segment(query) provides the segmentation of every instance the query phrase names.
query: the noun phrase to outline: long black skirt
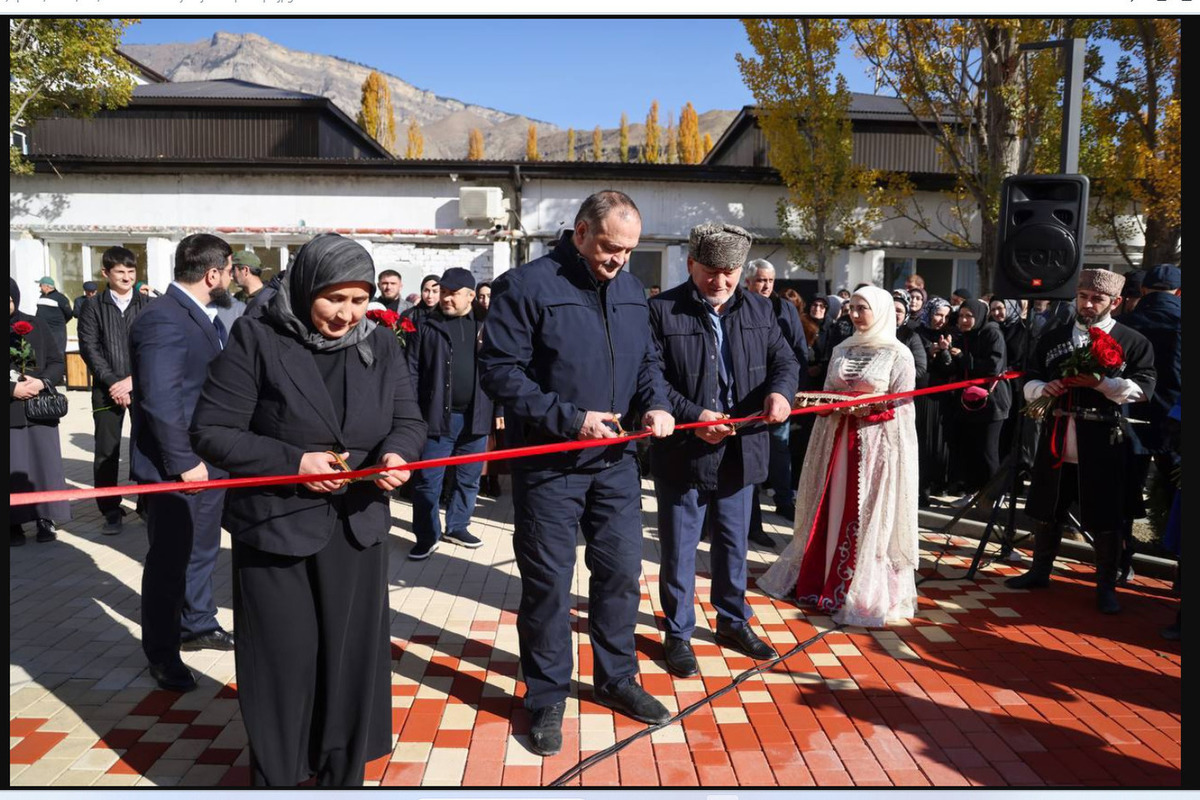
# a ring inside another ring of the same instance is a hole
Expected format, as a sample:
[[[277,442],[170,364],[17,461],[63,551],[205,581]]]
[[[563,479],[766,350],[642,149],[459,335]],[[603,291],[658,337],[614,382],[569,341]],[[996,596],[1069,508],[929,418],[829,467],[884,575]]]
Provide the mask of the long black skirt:
[[[30,425],[26,427],[10,427],[10,477],[9,492],[14,493],[60,490],[67,488],[65,480],[58,426]],[[49,519],[55,522],[71,520],[70,504],[64,501],[59,502],[10,507],[10,525],[20,525],[40,519]]]
[[[915,398],[914,403],[918,442],[919,470],[919,489],[922,496],[929,494],[932,489],[943,490],[949,482],[951,428],[955,418],[953,413],[948,413],[948,398],[957,399],[957,393],[944,393]]]
[[[352,539],[344,519],[321,552],[303,558],[262,552],[234,539],[232,554],[238,695],[251,753],[251,778],[254,785],[293,786],[315,775],[319,786],[362,786],[366,763],[389,753],[392,745],[386,542],[363,548]]]

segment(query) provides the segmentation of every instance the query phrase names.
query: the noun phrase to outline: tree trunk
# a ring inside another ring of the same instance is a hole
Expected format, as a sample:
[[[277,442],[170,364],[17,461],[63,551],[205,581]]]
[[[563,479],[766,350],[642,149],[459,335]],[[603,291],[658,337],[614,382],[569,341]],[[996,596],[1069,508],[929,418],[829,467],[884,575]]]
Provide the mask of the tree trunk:
[[[998,263],[997,250],[999,226],[997,222],[982,216],[981,221],[981,252],[979,276],[980,280],[979,294],[981,295],[992,291],[993,282]]]
[[[1164,263],[1177,263],[1178,256],[1177,245],[1181,232],[1180,227],[1168,226],[1158,217],[1152,215],[1147,217],[1146,223],[1142,263],[1142,268],[1146,269]]]

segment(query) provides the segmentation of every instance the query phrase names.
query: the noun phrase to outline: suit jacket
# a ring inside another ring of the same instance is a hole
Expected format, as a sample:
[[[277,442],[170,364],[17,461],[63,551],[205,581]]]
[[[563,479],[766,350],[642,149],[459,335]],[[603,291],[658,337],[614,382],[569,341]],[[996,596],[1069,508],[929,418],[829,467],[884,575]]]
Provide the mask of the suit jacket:
[[[129,335],[130,358],[133,380],[133,394],[131,408],[131,476],[136,482],[147,483],[177,480],[182,473],[197,466],[202,458],[192,449],[188,435],[188,426],[206,376],[208,365],[222,351],[216,327],[196,302],[175,284],[158,301],[148,304],[133,322]],[[209,478],[225,477],[209,467]]]
[[[235,326],[223,355],[213,362],[191,424],[191,441],[198,454],[237,477],[297,474],[303,453],[330,450],[350,453],[348,461],[353,469],[374,465],[389,451],[411,462],[420,458],[427,434],[403,353],[392,332],[377,327],[370,336],[375,361],[368,367],[352,349],[346,361],[348,388],[343,425],[338,416],[312,353],[293,337],[280,333],[262,317],[243,316]],[[298,484],[228,490],[224,524],[234,538],[257,549],[287,556],[306,556],[320,551],[338,526],[339,517],[348,520],[353,537],[364,548],[383,540],[391,524],[387,496],[372,481],[361,481],[332,494],[313,493]]]

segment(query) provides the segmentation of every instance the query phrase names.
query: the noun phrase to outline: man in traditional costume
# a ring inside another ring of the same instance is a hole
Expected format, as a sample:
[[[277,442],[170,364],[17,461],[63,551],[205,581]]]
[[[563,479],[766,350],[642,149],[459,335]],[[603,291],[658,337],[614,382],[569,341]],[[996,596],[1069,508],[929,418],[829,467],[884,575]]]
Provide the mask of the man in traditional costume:
[[[1010,588],[1045,588],[1061,541],[1061,528],[1074,501],[1079,500],[1082,526],[1093,536],[1096,562],[1097,606],[1102,613],[1115,614],[1121,610],[1115,591],[1122,548],[1122,530],[1127,519],[1141,515],[1141,486],[1127,479],[1133,456],[1134,438],[1128,430],[1127,404],[1145,402],[1153,396],[1156,377],[1152,347],[1144,336],[1112,318],[1112,311],[1120,306],[1124,276],[1107,270],[1086,269],[1081,272],[1076,299],[1076,323],[1048,330],[1039,340],[1023,391],[1028,402],[1047,396],[1058,398],[1045,419],[1025,512],[1035,521],[1033,563],[1028,572],[1005,581]],[[1091,347],[1098,330],[1120,346],[1120,362],[1103,377],[1092,374],[1066,375],[1066,369],[1076,351]]]

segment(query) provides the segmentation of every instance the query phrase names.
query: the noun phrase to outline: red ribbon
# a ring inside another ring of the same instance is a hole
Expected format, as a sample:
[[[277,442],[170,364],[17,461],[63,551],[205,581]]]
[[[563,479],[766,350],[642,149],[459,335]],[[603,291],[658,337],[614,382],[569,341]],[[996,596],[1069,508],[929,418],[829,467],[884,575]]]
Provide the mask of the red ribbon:
[[[144,484],[84,489],[70,489],[10,494],[10,507],[47,503],[146,494],[310,483],[328,478],[344,480],[369,477],[392,471],[405,471],[452,466],[466,463],[505,460],[598,447],[606,447],[647,438],[652,432],[645,430],[612,438],[557,442],[552,444],[514,448],[413,462],[402,467],[387,467],[375,466],[354,471],[299,475],[295,474],[245,478],[231,478],[205,481]],[[1002,379],[1007,380],[1020,377],[1022,373],[1014,371],[995,377],[981,378],[891,394],[870,396],[792,410],[791,415],[828,411],[864,404],[874,404],[950,391]],[[674,427],[676,431],[723,425],[764,421],[765,414],[741,418],[679,424]]]

